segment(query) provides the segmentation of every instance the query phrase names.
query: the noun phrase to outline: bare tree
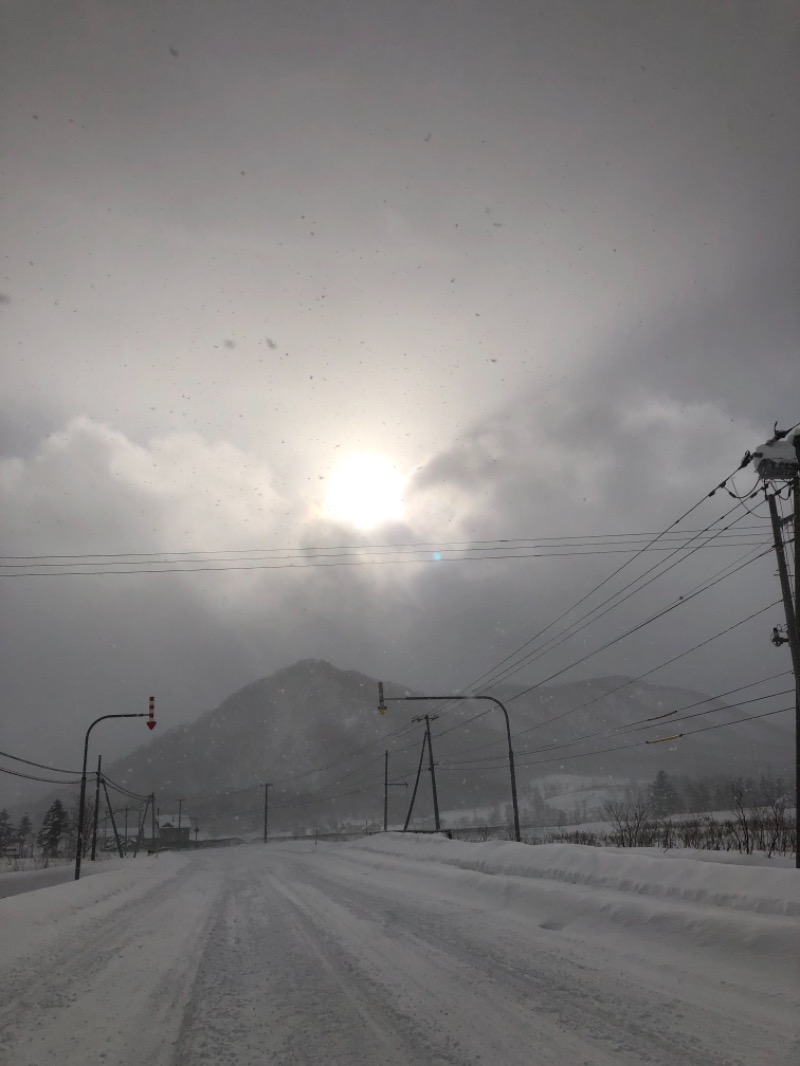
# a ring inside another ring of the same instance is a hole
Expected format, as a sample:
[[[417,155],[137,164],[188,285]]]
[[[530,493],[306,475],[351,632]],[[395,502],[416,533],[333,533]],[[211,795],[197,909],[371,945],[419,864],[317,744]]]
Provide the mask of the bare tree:
[[[747,812],[744,806],[744,793],[742,788],[734,786],[733,791],[735,803],[735,820],[732,824],[733,831],[737,842],[738,849],[746,854],[751,854],[753,848],[751,843],[750,828],[748,824]]]
[[[629,801],[614,800],[606,802],[601,809],[602,817],[610,823],[614,839],[617,846],[626,847],[634,847],[646,845],[650,835],[647,824],[648,808],[647,804],[641,801]]]

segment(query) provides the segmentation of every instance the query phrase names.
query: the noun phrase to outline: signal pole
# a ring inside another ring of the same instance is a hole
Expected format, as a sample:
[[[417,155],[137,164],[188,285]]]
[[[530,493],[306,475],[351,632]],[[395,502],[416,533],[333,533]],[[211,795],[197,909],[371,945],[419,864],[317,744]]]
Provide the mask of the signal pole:
[[[514,838],[516,842],[521,842],[521,838],[515,767],[511,730],[509,716],[506,708],[500,700],[492,696],[486,695],[466,695],[462,694],[437,696],[415,696],[385,697],[383,682],[378,682],[379,698],[378,711],[382,714],[386,713],[386,702],[427,701],[434,700],[441,702],[455,699],[467,701],[490,701],[502,711],[504,717],[508,747],[508,756],[512,806],[514,818]],[[420,717],[413,721],[422,721]],[[414,794],[416,794],[416,784]],[[406,829],[408,824],[407,818]]]
[[[86,793],[87,765],[89,738],[92,730],[99,722],[113,718],[132,718],[147,717],[147,727],[151,730],[155,728],[156,722],[154,716],[154,697],[149,697],[149,713],[132,713],[103,715],[94,720],[88,728],[85,735],[79,804],[78,824],[76,836],[76,859],[74,879],[79,881],[84,837],[84,812]]]

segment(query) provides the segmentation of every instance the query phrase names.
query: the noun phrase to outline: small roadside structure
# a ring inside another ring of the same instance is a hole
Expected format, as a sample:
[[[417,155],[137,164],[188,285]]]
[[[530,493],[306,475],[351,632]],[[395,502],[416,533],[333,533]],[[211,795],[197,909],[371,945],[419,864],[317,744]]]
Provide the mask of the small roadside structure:
[[[189,847],[192,842],[192,819],[183,811],[181,814],[159,814],[157,821],[158,831],[158,841],[159,847]]]

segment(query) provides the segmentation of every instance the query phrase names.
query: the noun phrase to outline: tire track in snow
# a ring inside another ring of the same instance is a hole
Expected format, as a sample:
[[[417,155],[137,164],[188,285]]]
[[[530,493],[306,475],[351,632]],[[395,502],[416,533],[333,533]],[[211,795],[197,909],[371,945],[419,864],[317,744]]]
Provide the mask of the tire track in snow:
[[[647,1057],[621,1058],[618,1034],[614,1042],[587,1041],[580,1027],[534,1009],[528,987],[524,995],[502,974],[487,974],[481,953],[467,959],[449,943],[439,945],[419,937],[419,926],[404,918],[395,928],[388,928],[387,911],[376,894],[365,906],[354,905],[338,882],[321,890],[308,883],[308,871],[270,852],[261,855],[262,877],[252,870],[241,875],[209,940],[189,1002],[173,1066],[215,1066],[222,1061],[242,1066],[315,1066],[323,1062],[332,1066],[476,1066],[481,1063],[509,1066],[563,1066],[564,1062],[614,1066],[626,1061],[647,1062]],[[424,894],[417,906],[428,907]]]
[[[434,1042],[428,1039],[413,1016],[402,1012],[352,961],[346,950],[325,940],[292,899],[292,886],[266,870],[262,879],[250,870],[236,875],[208,941],[187,1006],[173,1066],[216,1066],[223,1061],[242,1066],[319,1066],[358,1066],[362,1064],[448,1066],[477,1062],[457,1041],[439,1031]]]
[[[424,908],[417,907],[415,899],[391,890],[386,898],[367,887],[368,871],[353,869],[353,879],[335,862],[294,855],[291,861],[298,899],[313,912],[327,909],[334,935],[360,920],[383,924],[386,935],[414,944],[417,960],[434,954],[434,961],[441,963],[440,955],[466,967],[461,983],[468,988],[470,970],[488,989],[483,1010],[502,1011],[502,1004],[493,1004],[493,990],[527,1004],[541,1022],[553,1022],[561,1031],[584,1034],[593,1064],[599,1051],[608,1048],[615,1063],[658,1063],[667,1066],[751,1066],[755,1063],[792,1063],[792,1050],[781,1047],[770,1026],[768,1002],[763,1012],[754,1003],[758,993],[749,989],[750,998],[741,1017],[714,1010],[713,991],[700,1007],[692,998],[697,989],[689,972],[674,974],[654,960],[648,965],[588,940],[570,943],[560,936],[558,923],[545,925],[492,911],[488,928],[486,908],[466,909],[461,902],[454,908],[428,895]]]

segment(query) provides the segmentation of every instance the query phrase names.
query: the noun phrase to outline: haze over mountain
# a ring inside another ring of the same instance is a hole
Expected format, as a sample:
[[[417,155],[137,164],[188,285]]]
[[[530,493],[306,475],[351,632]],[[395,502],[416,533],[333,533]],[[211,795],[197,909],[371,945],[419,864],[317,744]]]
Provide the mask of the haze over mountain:
[[[425,724],[410,721],[417,715],[440,712],[432,727],[440,807],[453,811],[508,801],[508,764],[503,715],[490,703],[468,702],[453,704],[389,702],[385,717],[377,712],[378,679],[315,659],[304,659],[242,688],[194,722],[167,731],[107,768],[112,779],[139,793],[155,792],[162,811],[182,807],[206,826],[258,830],[263,814],[263,784],[270,781],[270,823],[278,830],[333,824],[342,819],[378,820],[382,817],[384,752],[389,751],[390,781],[402,784],[391,793],[392,820],[402,820],[418,762]],[[507,703],[513,731],[521,806],[545,774],[572,773],[586,778],[649,781],[660,768],[677,775],[791,773],[791,732],[775,718],[748,722],[655,744],[647,742],[743,718],[751,712],[688,690],[653,685],[620,677],[603,677],[580,683],[542,686],[521,694],[520,688],[498,686],[491,693]],[[417,813],[423,824],[430,810],[428,773],[422,780]],[[408,687],[386,681],[386,697],[416,695]],[[703,715],[675,725],[685,715]]]

